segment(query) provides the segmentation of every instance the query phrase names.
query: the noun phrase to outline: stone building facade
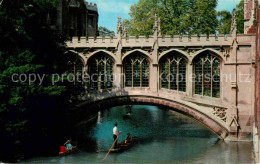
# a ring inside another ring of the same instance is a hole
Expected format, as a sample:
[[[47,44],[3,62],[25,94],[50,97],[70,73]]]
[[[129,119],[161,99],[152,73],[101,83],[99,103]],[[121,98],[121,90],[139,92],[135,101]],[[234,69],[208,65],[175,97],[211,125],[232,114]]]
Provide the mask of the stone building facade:
[[[52,14],[54,15],[54,20],[57,20],[54,23],[59,30],[64,34],[69,37],[76,36],[93,36],[95,37],[99,35],[98,32],[98,16],[99,18],[97,5],[93,3],[89,3],[84,0],[60,0],[57,8],[56,13]]]

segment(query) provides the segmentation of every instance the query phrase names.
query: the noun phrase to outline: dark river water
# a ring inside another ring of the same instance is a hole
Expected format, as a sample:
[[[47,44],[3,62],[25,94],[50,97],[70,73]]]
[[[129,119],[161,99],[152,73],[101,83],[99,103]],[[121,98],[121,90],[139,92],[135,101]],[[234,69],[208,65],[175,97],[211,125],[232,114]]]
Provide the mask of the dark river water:
[[[98,117],[94,118],[92,121],[83,123],[76,129],[73,137],[74,143],[77,144],[80,150],[79,152],[65,157],[60,157],[56,156],[52,157],[36,157],[24,162],[41,163],[208,163],[218,163],[222,164],[229,163],[254,163],[253,152],[253,145],[249,142],[233,142],[219,141],[217,137],[202,125],[196,121],[188,117],[169,110],[153,106],[139,106],[137,105],[132,107],[132,115],[131,119],[122,119],[128,110],[125,106],[116,107],[98,113]],[[110,153],[106,160],[102,161],[113,142],[112,130],[116,121],[118,124],[118,129],[123,132],[120,136],[119,141],[123,141],[128,133],[139,138],[139,142],[127,151],[120,153]]]

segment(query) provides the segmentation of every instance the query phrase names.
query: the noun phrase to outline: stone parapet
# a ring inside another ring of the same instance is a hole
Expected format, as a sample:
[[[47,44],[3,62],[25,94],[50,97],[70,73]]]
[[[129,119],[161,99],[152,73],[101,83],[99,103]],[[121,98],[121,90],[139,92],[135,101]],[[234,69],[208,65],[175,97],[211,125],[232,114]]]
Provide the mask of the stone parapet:
[[[85,2],[86,8],[89,10],[94,11],[98,11],[98,8],[96,3],[89,2]]]
[[[179,46],[183,47],[188,46],[230,46],[232,43],[233,39],[231,35],[221,35],[217,36],[213,35],[205,36],[207,35],[195,36],[182,35],[177,35],[171,36],[167,35],[163,37],[158,37],[158,46],[161,47]],[[93,47],[98,47],[96,48],[105,47],[112,47],[116,48],[119,38],[115,37],[112,38],[108,36],[106,37],[87,37],[89,38],[83,37],[73,37],[71,41],[67,41],[66,43],[68,48]],[[153,47],[155,38],[152,36],[144,37],[146,36],[141,36],[137,37],[133,36],[131,36],[127,38],[121,38],[122,43],[122,47],[131,47],[129,48],[138,47]],[[244,36],[246,35],[241,35],[238,39],[239,41],[248,42],[251,40],[250,35]]]

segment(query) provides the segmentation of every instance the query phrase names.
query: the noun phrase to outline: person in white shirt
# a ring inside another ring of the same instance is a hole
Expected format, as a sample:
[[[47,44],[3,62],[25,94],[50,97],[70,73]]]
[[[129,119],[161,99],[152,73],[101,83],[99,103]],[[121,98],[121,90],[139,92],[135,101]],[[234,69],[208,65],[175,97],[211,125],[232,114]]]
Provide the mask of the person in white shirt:
[[[117,126],[118,126],[116,122],[115,125],[113,129],[113,137],[115,144],[114,148],[115,147],[116,149],[117,145],[117,136],[118,138],[121,133],[120,131],[119,133]],[[116,141],[116,142],[115,143],[115,141]]]

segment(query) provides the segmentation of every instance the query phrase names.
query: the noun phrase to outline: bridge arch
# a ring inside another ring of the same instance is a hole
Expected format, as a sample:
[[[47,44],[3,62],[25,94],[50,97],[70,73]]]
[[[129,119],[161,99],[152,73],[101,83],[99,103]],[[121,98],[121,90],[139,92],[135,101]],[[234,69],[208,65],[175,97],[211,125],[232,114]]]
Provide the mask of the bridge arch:
[[[141,95],[128,95],[126,96],[116,96],[102,99],[90,102],[90,101],[81,104],[77,106],[78,114],[74,117],[79,118],[76,120],[83,120],[85,116],[92,112],[93,113],[107,109],[111,107],[117,106],[128,105],[132,104],[133,105],[151,105],[168,107],[172,110],[190,117],[201,123],[205,126],[220,139],[225,139],[229,134],[229,132],[227,128],[222,124],[212,118],[208,115],[202,112],[194,105],[189,105],[181,103],[177,101],[172,100],[158,97]],[[87,108],[88,110],[85,109]]]
[[[226,61],[223,59],[225,59],[223,55],[218,51],[210,48],[205,48],[207,49],[198,50],[200,51],[196,52],[192,58],[190,63],[193,64],[194,61],[197,57],[205,52],[211,52],[212,53],[220,59],[221,59],[221,63],[222,62]]]
[[[122,61],[128,56],[136,52],[139,52],[146,56],[149,62],[152,63],[152,60],[150,54],[148,52],[141,49],[137,49],[130,51],[124,54],[123,58],[122,56]]]

